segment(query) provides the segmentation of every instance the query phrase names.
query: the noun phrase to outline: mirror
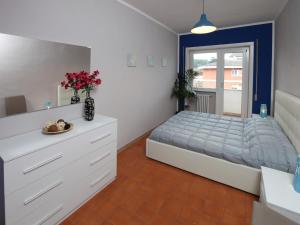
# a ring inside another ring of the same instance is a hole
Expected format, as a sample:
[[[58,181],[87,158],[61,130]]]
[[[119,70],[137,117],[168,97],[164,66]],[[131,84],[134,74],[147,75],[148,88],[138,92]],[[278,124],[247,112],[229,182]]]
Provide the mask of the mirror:
[[[0,117],[52,108],[71,104],[71,98],[74,94],[71,89],[66,90],[60,86],[61,81],[65,79],[65,74],[71,72],[78,72],[84,70],[90,72],[90,58],[91,52],[90,48],[78,46],[39,40],[4,34],[0,34]],[[80,96],[82,101],[85,96]]]

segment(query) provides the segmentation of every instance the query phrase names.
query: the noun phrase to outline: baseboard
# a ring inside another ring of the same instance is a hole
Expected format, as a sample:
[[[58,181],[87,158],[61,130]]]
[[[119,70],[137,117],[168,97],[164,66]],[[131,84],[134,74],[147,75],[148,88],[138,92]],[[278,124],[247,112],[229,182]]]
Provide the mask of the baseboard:
[[[136,143],[142,139],[147,138],[151,133],[153,129],[149,130],[151,131],[148,131],[142,135],[138,137],[124,146],[119,149],[118,148],[118,152],[117,150],[118,154],[123,151],[127,149],[128,148],[129,148]]]
[[[152,129],[148,131],[142,135],[138,137],[124,146],[118,149],[117,152],[118,153],[119,153],[125,150],[133,145],[137,142],[144,138],[147,138],[155,128],[166,122],[167,120],[164,121],[160,123],[160,124],[156,126]]]

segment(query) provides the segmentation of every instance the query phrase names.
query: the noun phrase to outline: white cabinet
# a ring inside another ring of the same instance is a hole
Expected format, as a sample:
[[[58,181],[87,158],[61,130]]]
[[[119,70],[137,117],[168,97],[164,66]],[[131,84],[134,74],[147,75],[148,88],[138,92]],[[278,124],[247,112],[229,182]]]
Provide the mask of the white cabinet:
[[[295,191],[292,184],[293,182],[293,174],[291,174],[276,170],[264,167],[262,167],[261,191],[260,198],[260,202],[276,212],[299,224],[300,224],[300,194]]]
[[[1,158],[0,173],[1,177],[0,190],[0,224],[11,225],[52,225],[58,223],[93,195],[102,189],[112,181],[116,177],[117,121],[112,118],[96,115],[94,121],[88,122],[80,118],[73,121],[74,125],[74,129],[67,133],[51,136],[42,134],[40,130],[34,131],[13,137],[0,140],[0,154]]]

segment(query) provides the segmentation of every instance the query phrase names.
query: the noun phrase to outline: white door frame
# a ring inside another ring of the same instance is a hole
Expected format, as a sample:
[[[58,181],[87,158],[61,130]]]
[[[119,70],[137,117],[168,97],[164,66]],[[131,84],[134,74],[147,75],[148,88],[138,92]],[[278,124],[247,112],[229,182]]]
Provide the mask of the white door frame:
[[[219,52],[221,56],[219,60],[221,64],[220,67],[220,79],[219,84],[222,84],[221,85],[218,89],[219,93],[218,94],[219,101],[218,114],[222,115],[223,114],[224,104],[224,73],[225,67],[224,62],[225,58],[224,58],[226,53],[238,53],[242,52],[243,54],[243,58],[246,60],[243,60],[243,70],[242,75],[243,73],[242,82],[242,95],[241,116],[244,117],[249,117],[248,109],[249,105],[248,103],[249,87],[250,86],[249,81],[249,54],[250,48],[248,47],[238,47],[234,48],[228,48],[220,50],[219,51]]]
[[[251,117],[252,113],[253,97],[253,86],[254,54],[254,42],[245,42],[243,43],[230,44],[218,45],[206,46],[194,47],[186,48],[185,56],[185,69],[190,67],[190,53],[196,51],[207,52],[211,52],[215,50],[227,49],[242,48],[249,48],[250,51],[245,55],[248,57],[249,63],[249,68],[247,68],[248,66],[244,65],[248,71],[248,95],[244,97],[243,102],[246,102],[246,98],[248,99],[247,116]],[[221,66],[216,67],[221,70],[225,67],[221,65]],[[224,78],[223,81],[220,81],[216,83],[220,83],[224,82]],[[221,72],[223,71],[217,71],[221,74],[225,74]],[[218,88],[214,91],[217,93]],[[220,75],[217,79],[221,79]],[[218,104],[216,99],[216,107]],[[224,64],[224,60],[220,60],[223,61]],[[208,90],[204,90],[202,91],[206,91]],[[245,106],[241,108],[245,108]],[[243,82],[244,84],[244,79]],[[218,103],[221,104],[223,103]]]

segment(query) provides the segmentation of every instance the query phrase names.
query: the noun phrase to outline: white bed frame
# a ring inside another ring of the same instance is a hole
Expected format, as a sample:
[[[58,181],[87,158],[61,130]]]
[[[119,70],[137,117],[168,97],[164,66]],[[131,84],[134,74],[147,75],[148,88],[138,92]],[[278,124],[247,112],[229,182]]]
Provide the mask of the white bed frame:
[[[147,139],[146,148],[146,156],[159,161],[187,171],[219,182],[239,189],[259,196],[260,182],[260,170],[258,169],[234,163],[221,159],[216,158],[203,154],[190,151],[170,145]],[[300,99],[291,95],[280,91],[276,91],[275,104],[275,118],[300,154]]]

